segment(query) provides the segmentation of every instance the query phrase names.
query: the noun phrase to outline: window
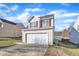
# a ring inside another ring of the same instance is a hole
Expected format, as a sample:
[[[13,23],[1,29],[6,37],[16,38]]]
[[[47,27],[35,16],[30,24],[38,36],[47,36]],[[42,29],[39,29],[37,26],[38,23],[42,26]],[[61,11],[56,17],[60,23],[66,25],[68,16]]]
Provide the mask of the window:
[[[37,22],[31,22],[31,28],[33,28],[37,27],[37,23],[36,25]]]
[[[42,20],[42,27],[48,27],[49,26],[48,21],[49,20]]]

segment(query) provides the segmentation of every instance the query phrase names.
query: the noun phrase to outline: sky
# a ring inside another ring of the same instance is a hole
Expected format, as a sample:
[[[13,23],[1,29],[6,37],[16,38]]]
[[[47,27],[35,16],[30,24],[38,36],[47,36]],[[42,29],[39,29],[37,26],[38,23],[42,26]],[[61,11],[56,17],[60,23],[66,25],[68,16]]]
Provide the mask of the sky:
[[[16,22],[17,23],[21,23],[25,25],[23,26],[27,26],[28,22],[28,20],[31,16],[36,15],[37,16],[41,16],[50,14],[54,14],[55,15],[54,19],[55,23],[55,31],[63,31],[65,29],[69,28],[73,23],[74,22],[76,21],[78,16],[79,16],[79,4],[77,3],[0,3],[0,18],[6,19],[10,21]]]

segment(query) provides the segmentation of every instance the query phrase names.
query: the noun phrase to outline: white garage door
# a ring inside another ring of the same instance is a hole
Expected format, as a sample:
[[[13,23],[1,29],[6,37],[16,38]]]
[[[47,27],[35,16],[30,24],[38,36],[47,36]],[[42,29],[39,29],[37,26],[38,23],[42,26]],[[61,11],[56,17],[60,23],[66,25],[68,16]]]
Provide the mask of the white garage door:
[[[28,43],[33,44],[39,44],[48,45],[48,34],[43,33],[45,34],[37,34],[33,33],[35,34],[29,34],[25,35],[27,36],[27,43],[30,44]]]

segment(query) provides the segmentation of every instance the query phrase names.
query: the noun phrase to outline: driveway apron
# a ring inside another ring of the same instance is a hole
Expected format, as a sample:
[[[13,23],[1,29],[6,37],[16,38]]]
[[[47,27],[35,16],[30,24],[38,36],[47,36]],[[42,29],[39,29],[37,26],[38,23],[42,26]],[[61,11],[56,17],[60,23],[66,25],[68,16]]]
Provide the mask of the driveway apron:
[[[20,44],[21,45],[17,45],[5,48],[0,48],[0,56],[44,56],[45,53],[48,47],[48,45],[32,45]]]

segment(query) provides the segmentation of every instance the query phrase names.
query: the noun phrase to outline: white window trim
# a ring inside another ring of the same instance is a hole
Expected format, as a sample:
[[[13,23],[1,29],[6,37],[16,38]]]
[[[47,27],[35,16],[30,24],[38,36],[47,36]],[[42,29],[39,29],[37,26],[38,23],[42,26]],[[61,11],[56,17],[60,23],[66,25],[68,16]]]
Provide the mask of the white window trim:
[[[44,28],[49,26],[47,22],[48,22],[47,18],[46,20],[42,20],[42,27],[44,27]],[[43,22],[44,22],[44,23],[43,24]]]
[[[36,28],[36,22],[31,22],[31,28]],[[33,23],[34,23],[34,24]],[[32,25],[33,24],[33,25]]]

